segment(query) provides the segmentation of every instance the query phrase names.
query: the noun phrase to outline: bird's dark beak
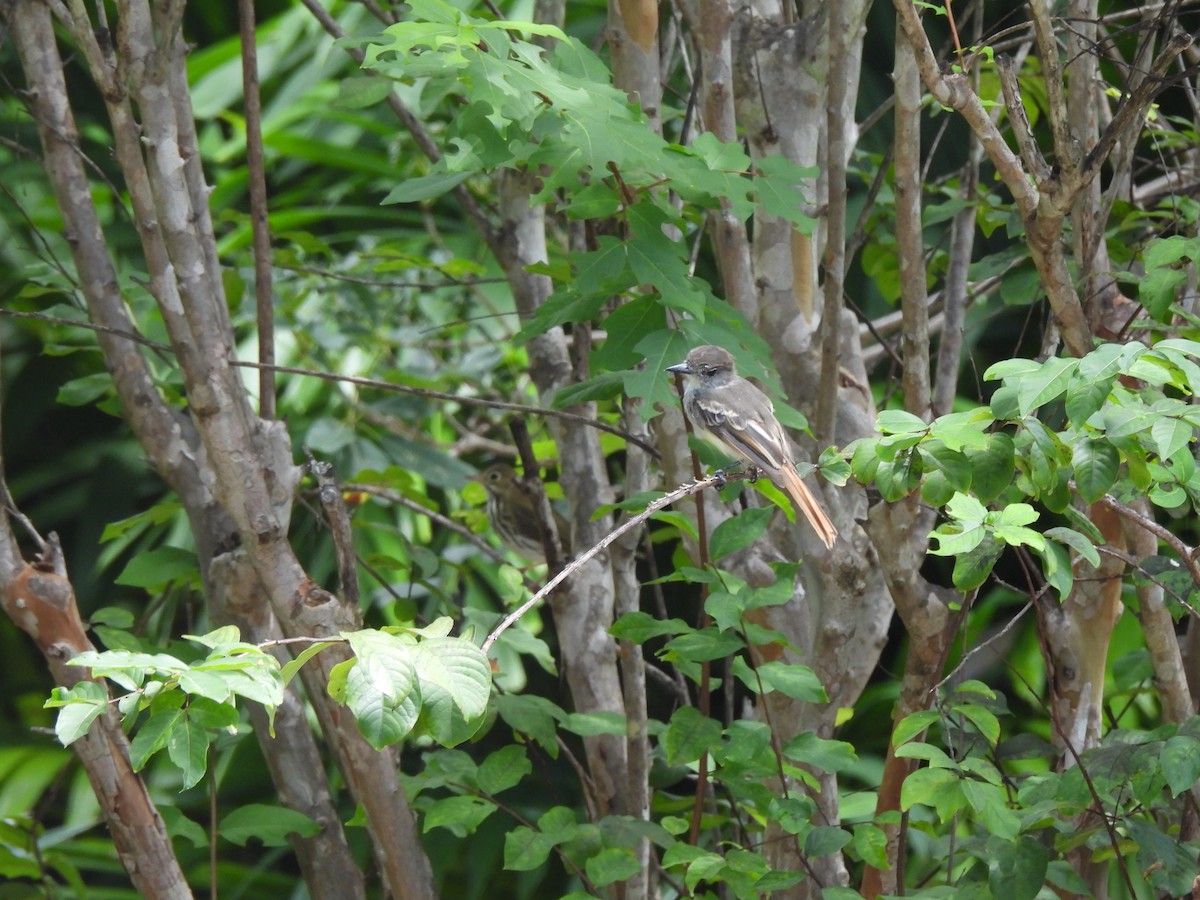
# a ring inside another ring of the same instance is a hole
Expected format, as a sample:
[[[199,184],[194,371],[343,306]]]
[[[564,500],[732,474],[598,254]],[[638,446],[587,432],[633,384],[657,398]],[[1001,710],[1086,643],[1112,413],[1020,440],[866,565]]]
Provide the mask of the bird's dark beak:
[[[684,362],[667,367],[665,371],[682,374],[690,374],[691,370],[688,364]]]

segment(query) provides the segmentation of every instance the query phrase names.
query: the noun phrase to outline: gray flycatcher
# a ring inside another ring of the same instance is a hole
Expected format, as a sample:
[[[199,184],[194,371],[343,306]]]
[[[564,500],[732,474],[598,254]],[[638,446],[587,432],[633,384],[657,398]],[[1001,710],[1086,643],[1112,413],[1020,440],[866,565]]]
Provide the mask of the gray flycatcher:
[[[733,356],[722,347],[704,344],[691,350],[683,363],[670,366],[667,371],[681,373],[685,378],[683,404],[687,415],[699,433],[717,447],[762,470],[775,483],[786,491],[828,548],[832,547],[837,535],[837,530],[797,472],[791,442],[775,415],[772,401],[752,383],[737,375]]]

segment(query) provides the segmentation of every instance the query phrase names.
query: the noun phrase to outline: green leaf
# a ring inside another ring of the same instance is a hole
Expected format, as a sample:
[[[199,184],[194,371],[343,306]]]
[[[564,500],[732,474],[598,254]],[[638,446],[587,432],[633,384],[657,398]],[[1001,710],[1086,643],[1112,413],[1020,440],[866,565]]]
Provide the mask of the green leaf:
[[[632,851],[622,848],[609,847],[586,861],[585,867],[589,880],[598,887],[604,887],[613,883],[626,880],[640,871],[640,864],[637,857]]]
[[[648,335],[634,348],[645,357],[646,362],[644,367],[626,372],[625,385],[627,394],[643,401],[652,410],[657,403],[665,406],[678,406],[679,398],[674,389],[672,380],[667,377],[666,368],[683,360],[690,348],[687,340],[679,331],[665,330]]]
[[[1172,897],[1181,897],[1189,895],[1196,872],[1195,847],[1179,840],[1177,836],[1163,833],[1155,824],[1131,816],[1124,819],[1124,823],[1137,849],[1136,858],[1138,868],[1145,873],[1152,886],[1158,890]]]
[[[60,386],[56,399],[57,403],[67,406],[79,407],[89,405],[106,396],[112,391],[113,384],[111,375],[106,371],[78,377],[66,382]]]
[[[921,458],[919,454],[909,451],[900,455],[892,462],[880,462],[876,474],[876,484],[885,500],[889,502],[895,502],[906,496],[918,485],[922,472]]]
[[[941,715],[935,710],[924,710],[907,715],[894,729],[892,740],[893,745],[897,747],[915,738],[941,719]]]
[[[1075,444],[1072,459],[1076,485],[1081,497],[1088,503],[1094,502],[1106,494],[1112,487],[1116,480],[1120,464],[1120,458],[1117,449],[1108,441],[1103,439],[1084,438]]]
[[[746,599],[747,591],[737,594],[718,589],[712,591],[705,600],[704,607],[706,612],[711,616],[716,628],[722,631],[736,630],[742,626],[742,617],[746,609]]]
[[[887,837],[885,832],[877,826],[871,823],[861,823],[853,826],[853,842],[855,850],[864,863],[880,870],[889,870],[891,866],[887,852]],[[825,890],[822,897],[829,898],[829,893]]]
[[[962,779],[959,784],[959,789],[989,834],[1009,840],[1015,840],[1020,830],[1020,822],[1016,815],[1007,807],[1007,796],[1001,786],[981,781]]]
[[[1200,257],[1200,240],[1177,235],[1173,235],[1154,240],[1147,244],[1143,257],[1145,274],[1139,283],[1138,298],[1156,320],[1164,321],[1170,306],[1174,299],[1175,289],[1186,282],[1189,266],[1183,265],[1184,261],[1193,261]]]
[[[363,686],[368,686],[389,700],[395,702],[402,700],[418,687],[411,644],[385,632],[370,629],[340,634],[349,641],[358,663],[356,667]]]
[[[1000,725],[998,719],[990,710],[975,704],[954,704],[954,711],[968,719],[977,728],[979,732],[990,745],[995,746],[1000,736]]]
[[[304,837],[311,837],[320,832],[320,825],[302,813],[284,807],[260,804],[250,804],[236,809],[224,817],[217,828],[222,837],[240,846],[245,846],[251,838],[259,839],[266,847],[285,847],[289,845],[288,836],[294,833]]]
[[[953,497],[955,493],[970,486],[957,486],[950,484],[945,474],[935,469],[927,474],[921,485],[921,496],[925,503],[933,507],[940,507],[946,504]]]
[[[1158,455],[1164,459],[1170,459],[1179,451],[1187,447],[1192,438],[1194,430],[1192,426],[1183,419],[1165,416],[1152,423],[1151,436],[1157,448]]]
[[[1015,451],[1013,439],[1006,432],[993,432],[987,436],[986,448],[982,451],[966,451],[972,470],[972,490],[980,502],[987,503],[999,496],[1012,482],[1015,469]]]
[[[168,834],[173,838],[181,838],[189,841],[194,848],[205,848],[209,846],[208,834],[203,827],[196,822],[188,818],[184,814],[174,807],[163,804],[157,808],[166,826]]]
[[[410,651],[410,645],[387,633],[367,630],[342,634],[348,639],[356,655],[353,668],[336,667],[338,677],[330,681],[331,696],[344,702],[355,715],[359,729],[371,744],[378,749],[400,740],[412,730],[420,713],[421,695]]]
[[[772,515],[772,509],[763,507],[744,509],[739,515],[729,517],[714,529],[709,544],[709,554],[712,561],[716,562],[731,554],[747,548],[763,535]]]
[[[203,635],[184,634],[183,638],[194,643],[213,649],[224,647],[231,649],[255,649],[253,645],[241,642],[240,630],[234,625],[225,625],[217,628]]]
[[[529,735],[552,757],[556,757],[558,752],[557,736],[557,721],[565,715],[561,709],[547,699],[531,695],[518,695],[504,693],[497,695],[495,702],[498,714],[507,724],[517,732]]]
[[[610,628],[609,633],[621,640],[627,640],[640,644],[652,638],[692,631],[692,627],[680,619],[660,620],[647,613],[638,611],[623,614]]]
[[[918,741],[912,741],[896,747],[895,754],[897,758],[915,759],[925,761],[931,768],[958,769],[958,765],[941,748],[934,745]]]
[[[212,730],[219,729],[228,729],[237,725],[240,718],[237,708],[231,704],[219,703],[204,697],[192,697],[187,704],[187,714],[189,721],[199,727]]]
[[[207,768],[207,755],[209,744],[209,735],[205,728],[191,721],[187,716],[170,734],[167,743],[168,754],[173,763],[180,769],[183,777],[183,789],[188,789],[196,785],[203,777]]]
[[[107,709],[109,698],[104,686],[94,681],[80,681],[68,693],[61,688],[56,688],[51,700],[46,703],[46,707],[60,706],[59,712],[55,721],[55,734],[59,741],[66,747],[86,734],[92,722]],[[62,698],[69,695],[71,699],[64,702]]]
[[[88,628],[98,625],[105,625],[117,629],[130,629],[133,625],[135,620],[133,614],[128,610],[118,607],[103,607],[91,613],[88,617]]]
[[[797,664],[789,664],[778,660],[759,665],[757,671],[766,689],[778,691],[795,700],[814,703],[824,703],[829,701],[824,688],[814,671],[808,666]]]
[[[953,583],[958,590],[965,592],[973,590],[983,584],[992,571],[993,567],[1003,550],[1004,545],[987,535],[975,548],[956,557],[952,577]]]
[[[1200,781],[1200,740],[1192,736],[1177,735],[1168,739],[1163,746],[1159,759],[1159,763],[1173,797],[1177,797]]]
[[[715,880],[720,877],[726,867],[725,857],[711,853],[704,853],[689,864],[684,882],[689,893],[694,893],[700,883],[707,880]]]
[[[878,431],[883,434],[897,434],[920,435],[927,433],[931,426],[918,416],[903,410],[883,410],[878,414],[876,425]]]
[[[349,108],[363,108],[375,105],[387,97],[391,90],[391,83],[386,79],[375,77],[349,77],[340,79],[338,83],[339,93],[337,101],[339,106]]]
[[[681,659],[693,662],[702,662],[728,656],[742,649],[743,641],[736,633],[718,630],[714,628],[707,628],[702,630],[678,636],[669,641],[664,649],[664,658],[670,660]]]
[[[144,588],[152,592],[158,591],[173,582],[199,585],[198,561],[194,552],[168,546],[138,553],[115,580],[117,584]]]
[[[988,865],[988,876],[993,896],[1002,897],[1006,900],[1035,900],[1042,890],[1049,862],[1048,852],[1040,842],[1028,835],[1020,835],[1011,841],[991,836],[986,843],[986,858]]]
[[[517,785],[524,777],[532,773],[532,766],[524,748],[515,743],[493,752],[480,764],[477,775],[477,783],[484,792],[494,795]]]
[[[945,768],[922,768],[912,772],[905,778],[901,791],[901,810],[907,812],[917,803],[940,811],[944,808],[953,808],[957,803],[947,803],[949,799],[961,800],[962,795],[960,777],[956,770]]]
[[[556,409],[565,409],[574,405],[597,401],[614,400],[624,394],[624,386],[628,373],[623,371],[604,372],[577,383],[567,385],[555,392],[551,406]]]
[[[119,521],[108,523],[105,527],[100,540],[106,543],[121,537],[142,532],[155,525],[160,525],[170,521],[180,514],[184,508],[178,500],[164,500],[155,504],[147,510]],[[117,622],[109,622],[120,627]]]
[[[1050,358],[1037,370],[1022,377],[1017,385],[1019,410],[1022,416],[1027,416],[1033,411],[1058,397],[1065,392],[1078,366],[1078,360],[1067,358]]]
[[[451,746],[473,735],[486,711],[491,689],[491,669],[486,657],[473,642],[458,637],[432,637],[410,646],[411,659],[418,679],[422,703],[422,716],[435,739],[445,746]],[[454,713],[458,713],[466,723],[460,728]],[[475,729],[469,726],[474,719]]]
[[[1054,527],[1043,533],[1045,537],[1064,545],[1077,553],[1092,566],[1100,567],[1100,556],[1096,545],[1085,535],[1075,530],[1063,527]]]
[[[135,771],[140,771],[154,754],[165,747],[175,728],[183,721],[183,711],[177,708],[152,711],[150,718],[141,725],[130,744],[129,752],[131,762]]]
[[[1044,539],[1040,533],[1024,527],[1039,519],[1039,514],[1030,504],[1020,503],[1012,503],[1002,508],[997,515],[991,517],[994,523],[994,536],[1011,546],[1028,545],[1038,549],[1044,546]]]
[[[983,525],[964,522],[951,522],[939,527],[930,533],[930,537],[938,542],[938,546],[929,550],[930,555],[947,556],[965,554],[973,551],[987,538],[987,532]]]
[[[844,847],[852,841],[852,835],[842,828],[830,826],[817,826],[810,831],[806,837],[804,844],[805,854],[810,857],[819,857],[840,851]]]
[[[972,479],[972,461],[962,452],[937,443],[932,443],[921,448],[920,452],[926,463],[924,467],[926,471],[938,472],[944,476],[948,484],[956,491],[965,491],[969,489]],[[986,437],[981,435],[981,446],[987,446]]]
[[[667,325],[665,310],[657,298],[646,295],[637,297],[621,305],[606,318],[604,325],[607,335],[606,340],[592,353],[591,364],[593,371],[602,372],[607,370],[616,375],[616,370],[633,369],[643,358],[636,348],[645,337],[652,333],[665,329]]]
[[[563,716],[561,728],[583,736],[611,735],[625,737],[629,731],[629,724],[627,719],[623,714],[609,711],[598,711],[591,713],[571,713]]]
[[[438,827],[445,827],[457,837],[461,838],[474,833],[478,828],[497,808],[496,804],[487,799],[471,795],[458,795],[437,800],[424,812],[422,832],[427,833]]]
[[[504,851],[504,869],[510,871],[531,871],[540,867],[545,863],[551,851],[559,841],[552,835],[523,826],[518,826],[505,834]]]
[[[637,284],[653,285],[659,292],[663,305],[694,318],[704,320],[708,294],[701,282],[690,275],[684,245],[667,237],[662,226],[670,224],[659,208],[651,203],[638,203],[627,211],[628,220],[633,231],[633,239],[626,242],[629,264]]]
[[[662,743],[668,763],[675,765],[689,764],[699,759],[720,741],[722,730],[720,723],[715,720],[703,715],[693,707],[682,707],[674,711]]]
[[[834,773],[850,768],[858,763],[859,759],[852,745],[847,742],[821,738],[812,732],[802,732],[788,742],[783,751],[784,755],[793,760],[810,765],[827,772]]]
[[[331,641],[319,641],[309,645],[283,666],[280,675],[283,684],[287,685],[310,659],[323,650],[335,644]]]
[[[1014,358],[995,363],[986,370],[983,377],[985,381],[990,381],[1021,378],[1039,371],[1043,367],[1037,361],[1021,358]]]
[[[995,420],[986,407],[975,407],[969,410],[943,415],[932,422],[930,428],[930,436],[939,440],[951,453],[956,454],[966,448],[983,449],[987,446],[988,430]]]

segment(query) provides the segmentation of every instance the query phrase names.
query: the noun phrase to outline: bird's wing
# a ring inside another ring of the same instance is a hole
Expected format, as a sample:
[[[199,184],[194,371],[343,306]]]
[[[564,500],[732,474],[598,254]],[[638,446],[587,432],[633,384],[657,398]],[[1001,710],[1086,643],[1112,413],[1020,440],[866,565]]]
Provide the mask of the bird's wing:
[[[691,409],[707,429],[750,463],[770,472],[776,471],[793,462],[790,442],[775,418],[770,401],[764,396],[751,403],[745,409],[735,410],[721,400],[714,401],[710,398],[695,398]]]

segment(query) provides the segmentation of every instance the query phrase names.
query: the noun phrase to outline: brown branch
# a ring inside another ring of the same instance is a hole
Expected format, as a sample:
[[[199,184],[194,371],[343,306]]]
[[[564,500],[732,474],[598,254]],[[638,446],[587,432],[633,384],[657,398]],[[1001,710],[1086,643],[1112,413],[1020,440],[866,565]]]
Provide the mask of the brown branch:
[[[123,730],[120,716],[111,705],[71,747],[84,767],[119,857],[135,888],[142,896],[181,899],[193,896],[173,851],[170,838],[141,778],[131,769],[129,741]],[[7,564],[21,558],[6,514],[0,516],[0,556],[6,563],[0,575],[0,608],[36,642],[57,684],[69,688],[91,677],[88,670],[68,663],[76,655],[95,648],[87,638],[57,537],[51,534],[43,552],[33,564],[23,563],[14,568]],[[11,12],[10,22],[22,19],[27,10]],[[22,22],[13,29],[19,35],[26,33]]]
[[[931,398],[930,377],[928,300],[924,259],[924,237],[921,221],[921,202],[922,180],[920,174],[921,137],[920,122],[921,86],[911,45],[902,31],[896,33],[894,155],[896,218],[896,243],[900,276],[901,305],[904,325],[902,331],[903,385],[905,409],[921,418],[929,417]],[[907,532],[922,541],[923,529],[915,526]],[[831,234],[830,243],[838,238]]]
[[[820,323],[821,347],[820,379],[813,430],[818,442],[835,442],[839,394],[839,370],[841,358],[841,318],[846,266],[846,168],[848,157],[846,134],[849,123],[844,120],[849,84],[849,4],[838,2],[827,6],[829,54],[825,123],[827,179],[828,186],[826,210],[826,243],[822,261],[823,275],[823,303]]]
[[[343,603],[357,607],[360,602],[360,592],[351,523],[340,485],[335,478],[332,464],[318,460],[306,449],[308,460],[307,469],[318,483],[318,495],[333,541],[339,577],[339,586]]]
[[[1028,171],[1033,174],[1039,183],[1050,177],[1051,171],[1034,138],[1032,128],[1028,118],[1020,91],[1016,67],[1013,59],[1006,54],[997,58],[997,70],[1001,86],[1005,109],[1009,118],[1020,155]]]
[[[268,366],[275,362],[275,323],[272,284],[272,256],[261,120],[262,114],[257,61],[254,0],[238,0],[238,7],[246,133],[246,154],[255,280],[259,360]],[[259,412],[264,419],[274,419],[276,406],[274,371],[267,367],[259,369]]]
[[[1045,0],[1030,0],[1029,6],[1044,77],[1048,103],[1047,114],[1050,122],[1056,162],[1060,169],[1075,171],[1082,154],[1077,135],[1071,134],[1063,68],[1060,64],[1058,44]]]

